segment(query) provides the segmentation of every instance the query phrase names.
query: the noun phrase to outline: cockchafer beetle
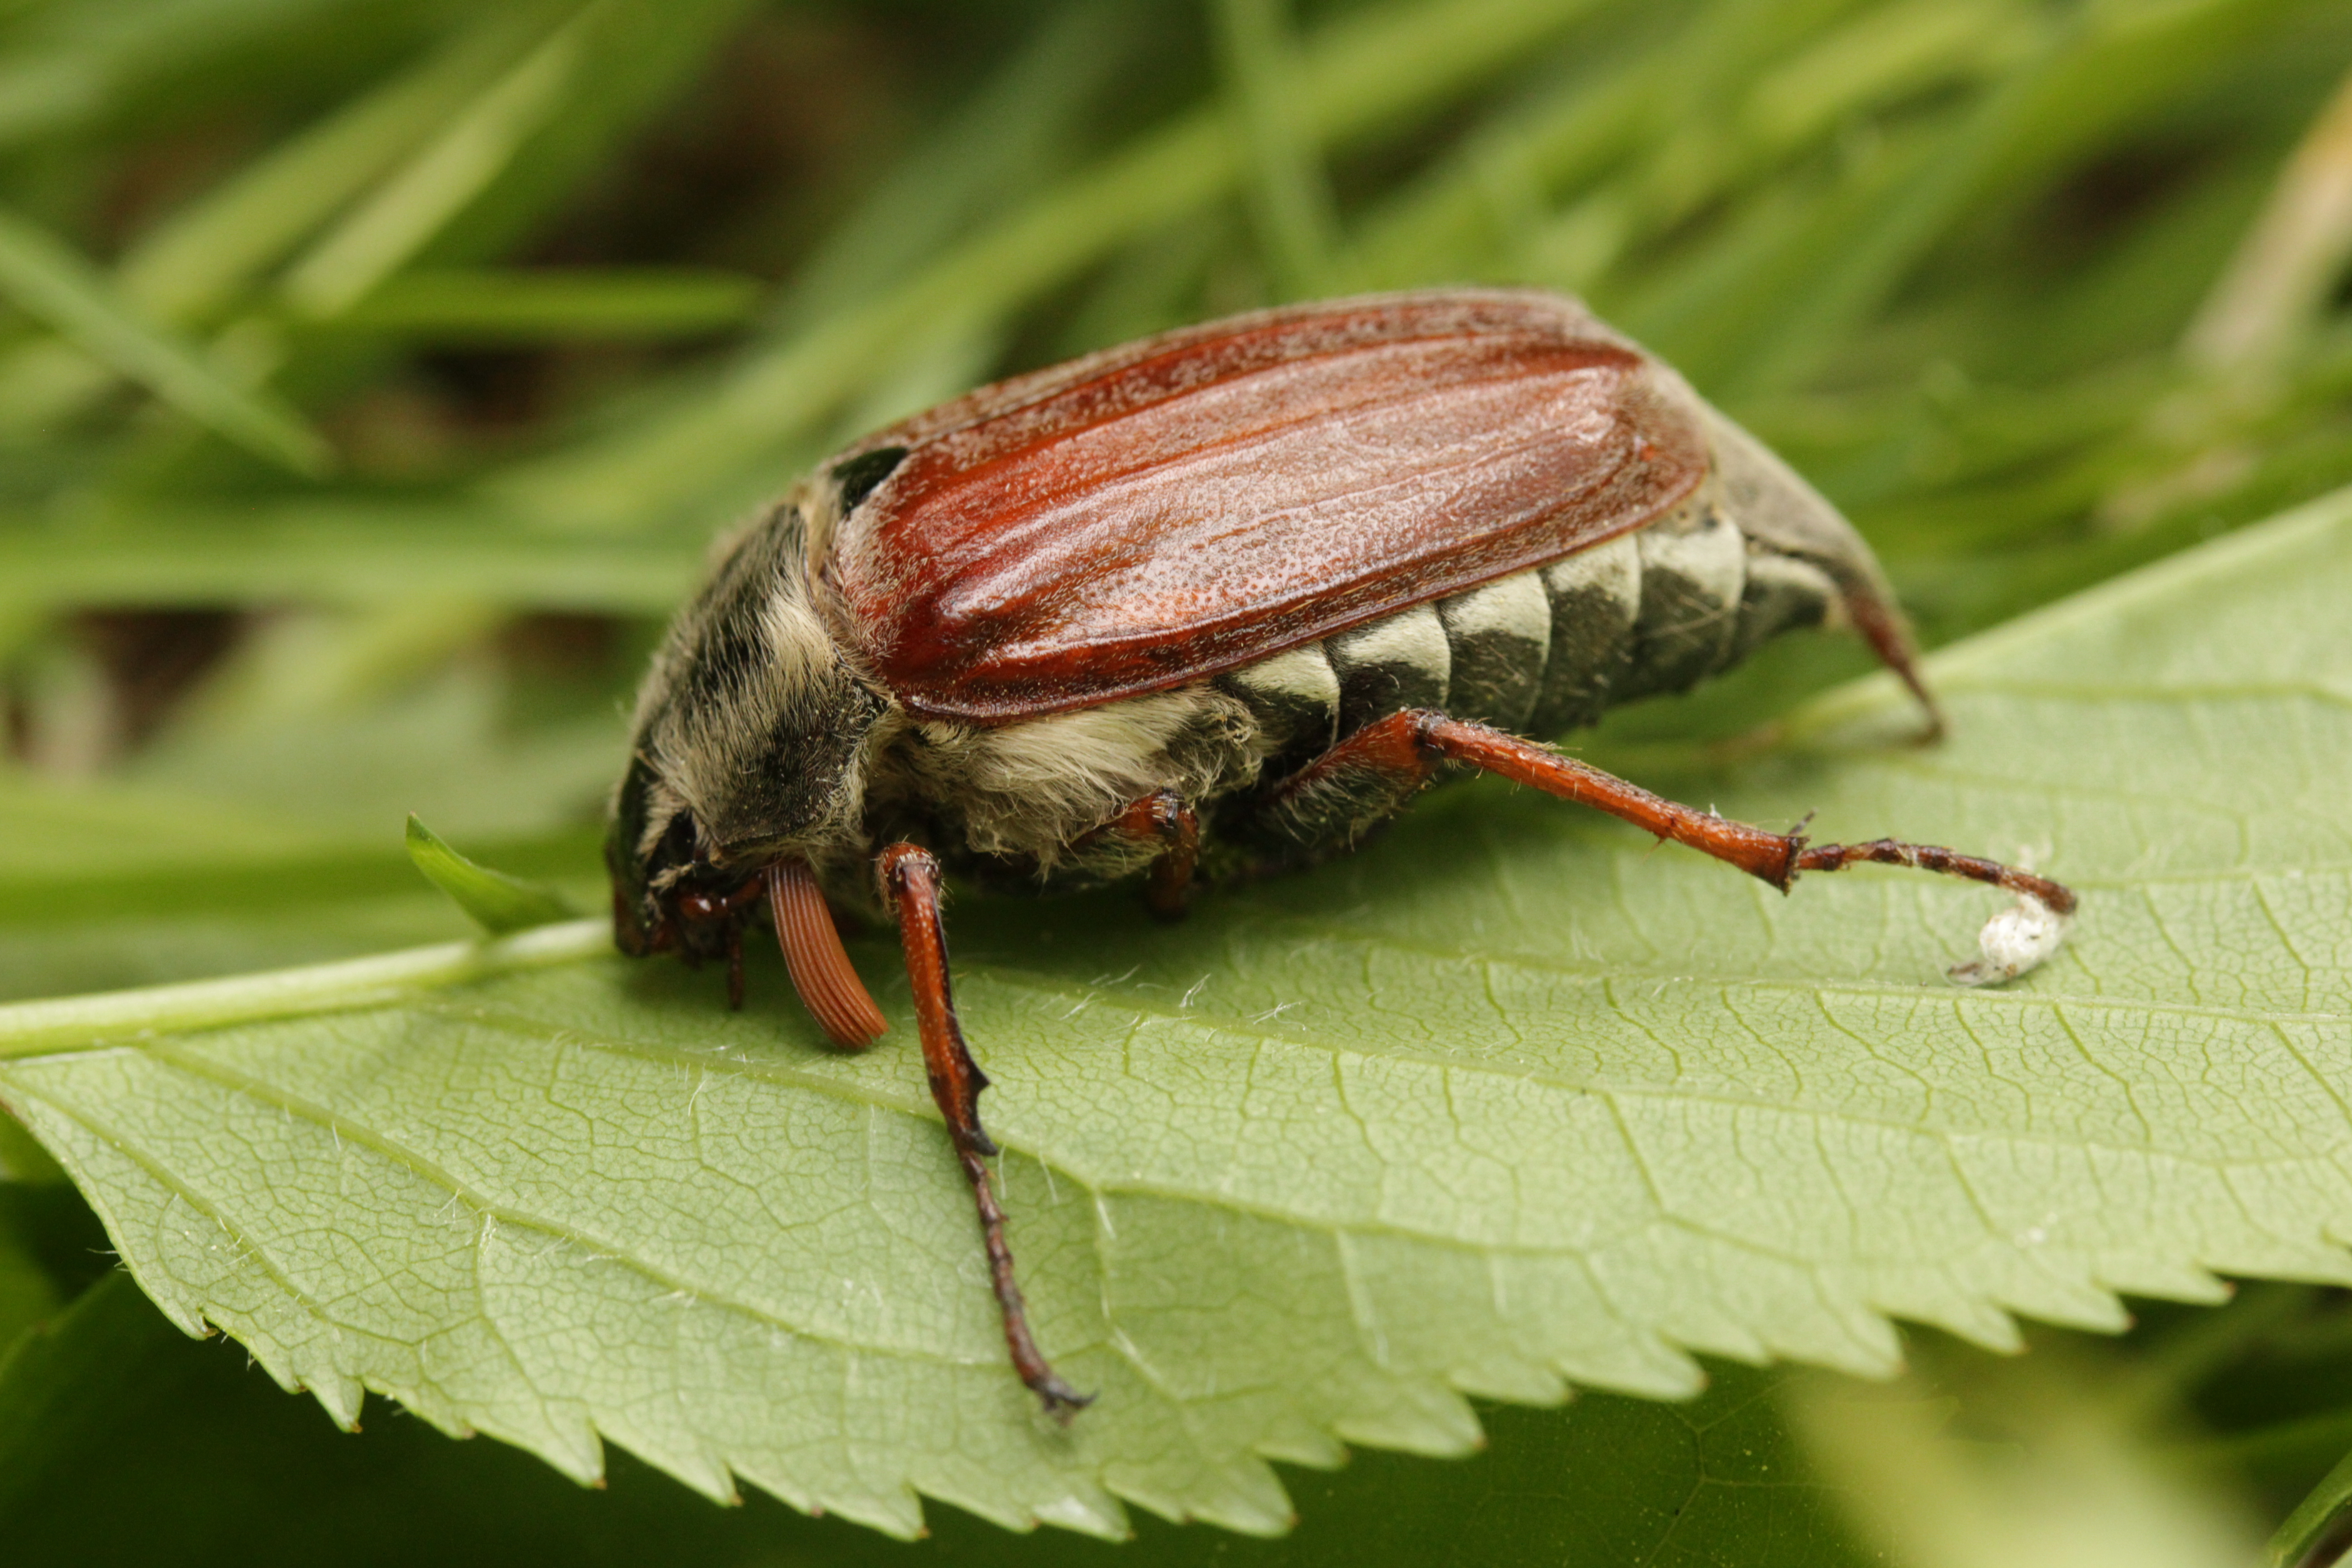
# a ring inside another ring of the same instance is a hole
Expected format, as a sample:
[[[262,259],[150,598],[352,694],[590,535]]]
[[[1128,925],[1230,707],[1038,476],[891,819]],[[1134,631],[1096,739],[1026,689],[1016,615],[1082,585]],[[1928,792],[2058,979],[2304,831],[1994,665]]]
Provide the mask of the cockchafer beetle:
[[[976,1201],[1013,1366],[1052,1413],[1084,1405],[1033,1342],[984,1158],[994,1152],[976,1110],[985,1080],[960,1034],[940,918],[942,869],[1033,890],[1142,877],[1154,912],[1178,915],[1193,883],[1350,848],[1436,775],[1484,770],[1605,811],[1787,889],[1799,873],[1890,862],[1992,882],[2020,895],[1957,979],[2009,978],[2054,950],[2075,899],[2057,883],[1993,861],[1897,841],[1815,846],[1672,803],[1538,743],[1635,697],[1685,689],[1787,627],[1839,619],[1855,626],[1939,722],[1881,573],[1862,540],[1827,501],[1664,365],[1569,300],[1535,292],[1440,290],[1284,307],[1171,332],[988,386],[853,444],[722,548],[710,581],[671,626],[642,689],[607,847],[621,948],[725,962],[740,1005],[742,926],[765,905],[802,1002],[836,1044],[862,1048],[887,1027],[842,948],[827,900],[897,922],[931,1089]]]

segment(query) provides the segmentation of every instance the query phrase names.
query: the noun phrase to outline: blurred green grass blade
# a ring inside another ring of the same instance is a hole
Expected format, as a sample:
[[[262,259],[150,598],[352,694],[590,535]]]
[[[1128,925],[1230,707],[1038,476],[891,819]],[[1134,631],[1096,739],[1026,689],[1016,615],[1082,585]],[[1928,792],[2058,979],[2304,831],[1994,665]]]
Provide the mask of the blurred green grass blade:
[[[616,702],[585,692],[577,705],[534,710],[530,691],[478,655],[349,708],[238,703],[211,725],[184,724],[162,736],[124,772],[146,795],[209,803],[278,824],[284,836],[302,835],[338,845],[382,845],[385,828],[413,810],[462,840],[485,845],[572,829],[597,820],[626,756],[625,721]],[[593,842],[572,873],[598,877],[602,864]],[[500,848],[498,861],[523,874],[544,878],[542,870]]]
[[[1905,0],[1896,4],[1864,7],[1757,79],[1738,107],[1738,123],[1747,137],[1776,152],[1809,142],[1861,109],[2015,64],[2031,51],[2038,40],[2030,10],[2011,0]]]
[[[89,3],[33,6],[21,32],[0,60],[0,147],[12,148],[86,128],[141,108],[141,98],[167,81],[194,79],[314,27],[341,42],[358,30],[334,26],[354,9],[348,0],[155,0],[130,5]]]
[[[2198,308],[2209,299],[2278,170],[2270,148],[2252,146],[2213,154],[2177,189],[2152,199],[2145,215],[2054,287],[2035,288],[2020,279],[1998,284],[1988,275],[1978,313],[2000,318],[2005,328],[1995,336],[1978,332],[1969,359],[1988,375],[2031,383],[2069,378],[2081,368],[2159,353],[2192,363],[2181,348]],[[2297,349],[2313,334],[2299,335]]]
[[[2264,1568],[2334,1568],[2352,1543],[2352,1455],[2346,1455],[2294,1510],[2269,1541],[2264,1555]]]
[[[1707,5],[1676,18],[1662,12],[1591,59],[1580,59],[1563,79],[1528,102],[1507,105],[1469,134],[1456,151],[1381,205],[1364,224],[1353,264],[1362,282],[1376,287],[1409,286],[1433,278],[1498,275],[1543,284],[1583,286],[1584,278],[1561,279],[1546,264],[1575,230],[1610,225],[1619,229],[1607,247],[1583,246],[1603,265],[1633,240],[1633,222],[1652,232],[1675,224],[1767,154],[1761,138],[1725,134],[1727,119],[1758,75],[1781,67],[1790,49],[1810,42],[1820,22],[1841,6]],[[1583,198],[1554,215],[1552,204],[1581,187]],[[1614,167],[1622,170],[1595,188],[1589,184]]]
[[[834,315],[740,362],[711,390],[647,419],[640,429],[613,433],[500,478],[493,491],[517,508],[560,526],[589,529],[644,526],[719,486],[729,473],[791,445],[845,401],[912,336],[996,320],[1129,242],[1235,190],[1244,166],[1240,149],[1221,110],[1199,110],[1064,181],[990,227],[952,247],[886,296]],[[1302,121],[1316,144],[1351,141],[1402,122],[1500,69],[1592,8],[1595,0],[1439,0],[1357,12],[1309,37],[1301,51]]]
[[[869,302],[936,257],[971,225],[1016,206],[1052,179],[1085,139],[1080,117],[1118,67],[1129,58],[1148,13],[1116,0],[1075,0],[1038,30],[991,79],[865,195],[848,215],[822,236],[768,311],[769,320],[749,358],[792,341],[814,325]],[[939,387],[925,402],[965,389],[987,373],[991,358],[971,359],[971,344],[1002,344],[1002,332],[951,321],[901,346],[897,367],[882,366],[849,414],[881,405],[908,413],[901,388]],[[727,514],[776,492],[826,447],[832,426],[785,434],[772,449],[716,483],[707,500],[709,515]],[[596,415],[576,450],[594,451],[608,435],[623,439],[709,397],[713,367],[699,366],[662,383],[635,387],[623,404]],[[962,380],[942,384],[936,375],[951,360],[963,366]],[[690,525],[698,535],[709,517],[697,517]]]
[[[159,321],[184,328],[210,321],[353,195],[437,130],[530,40],[523,14],[499,10],[427,58],[266,153],[132,242],[114,271],[124,298]],[[114,369],[66,341],[47,338],[0,355],[0,424],[35,437],[91,405],[115,380]]]
[[[435,265],[467,265],[499,258],[537,238],[538,226],[559,216],[563,204],[626,161],[629,138],[653,133],[663,116],[675,113],[680,99],[707,90],[713,57],[740,25],[760,9],[759,0],[595,0],[584,16],[571,86],[556,112],[522,145],[476,199],[457,215],[417,259]]]
[[[67,607],[92,604],[151,606],[274,603],[377,604],[410,597],[470,599],[494,604],[631,615],[665,615],[690,590],[701,570],[703,545],[699,539],[655,536],[640,540],[572,540],[520,526],[511,515],[477,505],[434,505],[329,496],[319,500],[208,507],[184,501],[149,502],[127,515],[73,527],[18,521],[0,527],[0,605]]]
[[[1134,52],[1136,32],[1149,14],[1120,0],[1077,0],[1055,15],[965,105],[951,114],[824,237],[795,271],[776,313],[779,331],[786,334],[882,291],[930,258],[973,222],[1031,196],[1036,187],[1055,174],[1085,137],[1079,113]]]
[[[2210,372],[2263,369],[2292,355],[2316,320],[2325,315],[2352,246],[2352,76],[2347,76],[2282,169],[2266,205],[2183,337],[2184,354]]]
[[[1333,199],[1318,155],[1297,123],[1298,97],[1296,63],[1286,0],[1213,0],[1213,21],[1227,90],[1248,144],[1252,205],[1279,295],[1289,298],[1310,298],[1325,289],[1339,230]]]
[[[16,58],[0,61],[0,145],[24,142],[56,126],[89,116],[103,99],[103,78],[92,62],[64,56]]]
[[[382,188],[290,268],[282,287],[287,300],[299,313],[327,320],[347,310],[423,248],[494,181],[527,141],[560,110],[580,64],[584,35],[610,0],[588,0],[510,68],[477,94],[437,136],[387,181]]]
[[[1811,186],[1793,182],[1768,182],[1732,205],[1705,245],[1688,247],[1632,276],[1620,272],[1594,290],[1606,312],[1718,400],[1738,398],[1749,384],[1740,378],[1765,339],[1780,337],[1780,325],[1798,313],[1795,298],[1818,288],[1826,273],[1841,268],[1855,246],[1876,246],[1876,218],[1930,177],[1948,131],[1943,123],[1914,124],[1871,139],[1858,156],[1843,161],[1832,179]],[[1810,353],[1827,352],[1810,333],[1792,341]]]
[[[341,207],[436,132],[441,132],[529,44],[533,30],[529,11],[493,10],[425,58],[269,151],[218,187],[157,226],[128,251],[117,273],[123,293],[160,318],[178,324],[211,317]]]
[[[64,927],[124,926],[180,917],[224,925],[292,918],[321,906],[436,902],[406,852],[391,845],[383,828],[397,812],[366,808],[331,820],[298,799],[241,799],[234,778],[172,782],[161,786],[106,781],[63,785],[0,776],[0,933],[55,936]],[[439,763],[435,816],[467,821],[467,837],[500,865],[538,881],[590,887],[601,875],[601,832],[571,820],[520,826],[495,823],[476,796],[531,783],[514,766],[472,784],[446,774],[478,773],[510,759],[482,755],[487,735],[458,733]],[[16,969],[0,948],[0,989],[13,995],[58,994],[89,988]],[[165,977],[136,944],[116,958],[114,989]],[[318,932],[302,931],[291,953],[257,952],[230,961],[229,968],[305,961]],[[321,726],[325,747],[348,743],[374,719]],[[401,941],[429,941],[446,932],[447,921],[436,921]],[[275,759],[287,753],[264,736],[261,748]],[[217,953],[196,975],[224,971]],[[381,934],[357,952],[384,951]],[[619,754],[619,737],[607,731],[611,754]],[[571,795],[568,784],[546,792]]]
[[[1351,286],[1379,289],[1409,287],[1431,278],[1517,270],[1501,258],[1520,247],[1528,229],[1548,217],[1554,195],[1582,184],[1648,140],[1658,98],[1672,92],[1685,67],[1677,31],[1529,105],[1512,105],[1426,175],[1388,196],[1360,221],[1346,260]]]
[[[446,269],[412,271],[391,278],[335,320],[340,329],[445,342],[517,342],[661,339],[700,335],[740,325],[751,318],[764,289],[761,279],[714,268]]]
[[[195,349],[141,316],[94,266],[61,240],[15,214],[0,210],[0,289],[26,313],[46,323],[201,423],[251,451],[307,477],[323,474],[331,465],[331,450],[293,409],[268,395],[241,387],[215,368]]]
[[[1003,351],[1005,332],[991,324],[950,323],[926,337],[912,340],[898,356],[890,374],[868,385],[845,410],[836,422],[840,440],[910,416],[978,384]],[[761,491],[772,495],[792,475],[776,475]]]
[[[1213,268],[1224,257],[1239,251],[1236,215],[1212,209],[1186,216],[1130,242],[1098,270],[1062,325],[1054,347],[1059,354],[1072,356],[1185,324],[1197,317],[1199,294]],[[1343,274],[1342,289],[1354,289],[1353,274]]]
[[[481,864],[461,854],[431,832],[414,813],[406,819],[405,838],[408,854],[419,871],[493,938],[575,917],[577,912],[568,901],[551,889]]]
[[[19,1193],[0,1185],[0,1388],[5,1388],[8,1356],[19,1339],[42,1321],[53,1315],[61,1304],[56,1286],[11,1224],[8,1211]],[[9,1117],[0,1112],[0,1181],[6,1181],[8,1151],[16,1140],[31,1141]]]
[[[1732,399],[1753,398],[1799,383],[1881,304],[1962,215],[1987,202],[2015,205],[2042,188],[2135,112],[2175,97],[2210,68],[2214,57],[2303,5],[2303,0],[2181,0],[2092,8],[2051,28],[2046,46],[2000,81],[1915,168],[1884,164],[1880,181],[1857,184],[1819,205],[1810,220],[1792,228],[1765,276],[1797,280],[1776,299],[1755,288],[1728,286],[1711,305],[1722,342],[1692,372]],[[1740,332],[1727,330],[1734,321],[1754,324]]]
[[[1752,287],[1738,286],[1717,296],[1716,321],[1742,324],[1725,332],[1728,342],[1698,361],[1727,397],[1751,396],[1801,381],[1853,325],[1872,310],[1972,198],[2056,82],[2066,78],[2064,45],[2055,38],[2038,62],[2005,80],[1938,146],[1923,138],[1913,141],[1909,156],[1886,156],[1864,178],[1847,182],[1786,232],[1759,272],[1783,283],[1790,299],[1764,303]]]
[[[249,631],[218,663],[174,716],[173,734],[159,742],[166,751],[194,729],[211,740],[280,725],[318,725],[381,710],[443,672],[462,654],[491,643],[515,609],[473,596],[409,594],[373,604],[316,605],[280,610]]]

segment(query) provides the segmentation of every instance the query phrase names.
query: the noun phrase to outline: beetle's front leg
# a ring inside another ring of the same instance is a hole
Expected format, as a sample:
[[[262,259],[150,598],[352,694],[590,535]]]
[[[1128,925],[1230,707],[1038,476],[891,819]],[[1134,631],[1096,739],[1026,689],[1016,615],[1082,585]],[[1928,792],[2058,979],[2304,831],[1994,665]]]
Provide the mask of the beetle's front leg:
[[[1116,837],[1156,850],[1148,873],[1145,902],[1153,915],[1163,921],[1181,919],[1186,912],[1198,859],[1199,825],[1196,814],[1173,790],[1161,790],[1131,802],[1108,822],[1081,837],[1072,847],[1081,853],[1106,837]]]
[[[957,1156],[974,1194],[1006,1340],[1016,1372],[1050,1414],[1064,1421],[1092,1400],[1078,1394],[1055,1373],[1034,1342],[1004,1231],[1006,1219],[989,1179],[985,1160],[999,1152],[978,1118],[978,1095],[989,1084],[964,1042],[952,998],[941,917],[939,863],[927,850],[900,842],[883,850],[877,860],[881,879],[897,912],[930,1089],[947,1125]]]

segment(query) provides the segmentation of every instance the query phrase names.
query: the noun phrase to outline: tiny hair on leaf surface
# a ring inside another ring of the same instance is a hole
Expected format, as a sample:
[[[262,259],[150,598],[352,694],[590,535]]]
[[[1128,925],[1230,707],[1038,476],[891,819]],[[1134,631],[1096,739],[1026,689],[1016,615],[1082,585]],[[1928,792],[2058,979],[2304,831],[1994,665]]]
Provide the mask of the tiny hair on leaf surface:
[[[2352,756],[2352,493],[2342,493],[1943,651],[1927,669],[1951,710],[1952,739],[1923,749],[1891,680],[1845,688],[1787,720],[1784,744],[1725,769],[1650,767],[1642,782],[1749,822],[2016,850],[2084,895],[2067,945],[2029,977],[1970,990],[1945,979],[2000,896],[1870,868],[1803,881],[1792,898],[1532,794],[1479,784],[1433,798],[1353,860],[1209,897],[1168,931],[1123,897],[959,901],[953,952],[1037,1335],[1067,1377],[1100,1397],[1066,1430],[1042,1421],[1006,1364],[966,1198],[924,1084],[886,939],[852,942],[894,1031],[862,1057],[828,1050],[767,954],[736,1015],[717,976],[607,957],[587,923],[309,972],[0,1008],[0,1092],[90,1196],[139,1281],[182,1328],[214,1323],[347,1424],[373,1389],[448,1431],[495,1435],[585,1480],[614,1442],[715,1499],[745,1485],[906,1535],[929,1495],[1003,1524],[1122,1533],[1129,1506],[1265,1534],[1292,1517],[1269,1460],[1335,1464],[1349,1444],[1458,1455],[1480,1441],[1468,1396],[1549,1403],[1575,1384],[1670,1398],[1701,1386],[1695,1352],[1890,1372],[1901,1318],[2011,1347],[2019,1315],[2095,1329],[2125,1322],[2118,1292],[2219,1301],[2221,1273],[2352,1282],[2345,1081],[2352,1073],[2352,835],[2340,812]]]

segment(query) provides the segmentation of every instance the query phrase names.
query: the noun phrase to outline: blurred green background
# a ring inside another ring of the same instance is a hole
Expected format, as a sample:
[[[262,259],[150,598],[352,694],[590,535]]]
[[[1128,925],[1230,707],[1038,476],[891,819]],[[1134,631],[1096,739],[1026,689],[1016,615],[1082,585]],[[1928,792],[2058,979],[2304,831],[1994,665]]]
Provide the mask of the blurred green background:
[[[1287,298],[1465,280],[1579,291],[1784,452],[1848,510],[1885,558],[1928,643],[1942,642],[2351,480],[2352,5],[2317,0],[5,0],[0,30],[0,999],[283,964],[467,933],[403,853],[405,813],[496,865],[553,879],[596,908],[595,827],[635,672],[713,533],[842,439],[984,379],[1157,329]],[[357,1439],[241,1370],[235,1349],[182,1342],[105,1264],[93,1220],[0,1125],[0,1546],[8,1561],[514,1561],[730,1563],[1115,1556],[1089,1543],[999,1537],[943,1510],[938,1540],[906,1550],[761,1502],[726,1515],[623,1459],[609,1494],[582,1494],[515,1453],[449,1443],[384,1409]],[[1935,1509],[2002,1509],[2002,1465],[2059,1431],[2129,1485],[2070,1491],[2110,1547],[2182,1511],[2168,1541],[2262,1539],[2352,1446],[2352,1310],[2335,1294],[2274,1286],[2215,1313],[2162,1310],[2116,1342],[2055,1336],[2014,1367],[1923,1338],[1910,1399],[1945,1424],[1901,1478],[1839,1446],[1828,1381],[1729,1375],[1708,1409],[1767,1411],[1740,1450],[1812,1501],[1730,1514],[1653,1561],[1843,1562],[1939,1533]],[[1471,1534],[1463,1561],[1613,1563],[1707,1494],[1689,1480],[1694,1414],[1597,1398],[1562,1413],[1496,1413],[1495,1452],[1461,1466],[1369,1456],[1338,1479],[1296,1478],[1305,1524],[1281,1546],[1150,1526],[1132,1560],[1315,1562]],[[1864,663],[1843,643],[1798,641],[1699,698],[1629,711],[1603,740],[1621,750],[1738,732]],[[1867,1524],[1890,1490],[1909,1494],[1914,1527]]]

